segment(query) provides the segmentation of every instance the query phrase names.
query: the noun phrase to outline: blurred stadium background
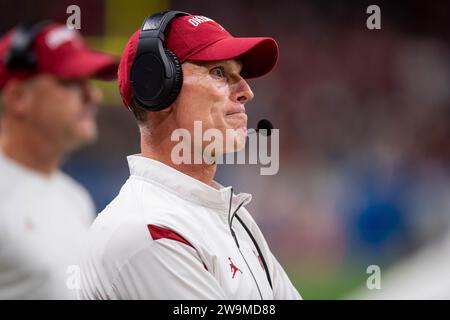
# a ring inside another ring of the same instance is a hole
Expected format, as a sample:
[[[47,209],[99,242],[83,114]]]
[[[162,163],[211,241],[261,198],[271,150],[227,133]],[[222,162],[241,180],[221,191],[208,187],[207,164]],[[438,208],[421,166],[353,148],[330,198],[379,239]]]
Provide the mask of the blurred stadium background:
[[[278,66],[270,76],[250,83],[256,98],[248,104],[249,126],[254,128],[259,119],[268,117],[280,130],[280,172],[274,176],[261,176],[257,165],[221,165],[217,178],[222,184],[235,186],[237,190],[254,194],[249,209],[258,221],[274,251],[305,299],[343,299],[356,288],[364,287],[367,278],[366,267],[372,264],[380,265],[383,274],[391,266],[446,235],[450,218],[450,1],[329,1],[319,0],[297,1],[250,1],[164,0],[146,1],[94,0],[0,0],[0,34],[20,22],[48,18],[63,22],[67,20],[66,8],[73,3],[81,7],[81,31],[96,48],[120,54],[129,36],[139,27],[145,16],[160,10],[175,9],[207,16],[224,25],[232,34],[242,36],[272,36],[279,42],[281,55]],[[78,152],[65,162],[64,169],[90,191],[99,212],[116,195],[128,174],[125,156],[139,151],[138,132],[131,114],[122,108],[116,82],[102,86],[106,100],[99,113],[100,136],[98,142]],[[381,7],[382,30],[371,31],[366,28],[366,7],[374,3]]]

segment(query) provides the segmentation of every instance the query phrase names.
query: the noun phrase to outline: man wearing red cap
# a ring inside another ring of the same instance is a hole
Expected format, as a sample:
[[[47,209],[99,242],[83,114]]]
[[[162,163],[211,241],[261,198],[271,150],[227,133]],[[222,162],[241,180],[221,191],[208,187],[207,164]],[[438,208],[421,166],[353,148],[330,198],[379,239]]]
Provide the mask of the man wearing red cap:
[[[245,79],[259,77],[269,72],[276,64],[278,53],[277,43],[272,38],[235,38],[211,18],[178,12],[158,13],[146,19],[141,29],[132,35],[124,50],[119,67],[119,87],[125,106],[132,110],[137,120],[141,135],[141,154],[128,157],[130,176],[118,195],[97,218],[89,232],[86,256],[82,264],[81,281],[82,299],[301,299],[299,294],[270,250],[259,228],[244,206],[250,202],[252,196],[246,193],[234,194],[232,187],[224,187],[213,180],[217,163],[178,163],[172,160],[172,152],[177,142],[171,138],[178,129],[194,135],[194,122],[200,122],[205,130],[212,129],[222,133],[225,138],[221,143],[232,146],[232,153],[245,146],[247,123],[245,105],[254,95]],[[194,155],[203,154],[206,145],[188,147]]]
[[[41,22],[26,26],[18,26],[0,38],[0,161],[0,299],[73,299],[77,297],[76,283],[67,278],[77,270],[72,267],[78,265],[81,244],[95,215],[95,211],[90,197],[82,187],[58,169],[65,156],[78,147],[94,140],[97,133],[95,118],[96,109],[101,97],[99,90],[89,82],[89,78],[113,78],[119,62],[112,56],[90,50],[77,32],[69,30],[66,26],[49,22]]]

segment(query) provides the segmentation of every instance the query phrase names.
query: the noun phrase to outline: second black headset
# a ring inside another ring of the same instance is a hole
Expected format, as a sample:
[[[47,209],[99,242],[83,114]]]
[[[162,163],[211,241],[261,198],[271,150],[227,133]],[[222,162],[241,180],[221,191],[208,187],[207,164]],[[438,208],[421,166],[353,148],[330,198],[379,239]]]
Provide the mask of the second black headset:
[[[183,78],[181,64],[175,54],[165,47],[165,29],[174,17],[190,15],[189,13],[178,11],[168,11],[155,14],[150,16],[145,19],[140,31],[138,47],[131,67],[130,76],[130,80],[134,99],[141,107],[149,111],[159,111],[164,109],[171,105],[177,97],[181,89]]]
[[[38,58],[33,47],[34,41],[37,36],[45,27],[51,23],[51,21],[46,20],[27,24],[22,24],[15,28],[12,35],[10,47],[5,56],[5,65],[10,72],[21,71],[36,71]]]

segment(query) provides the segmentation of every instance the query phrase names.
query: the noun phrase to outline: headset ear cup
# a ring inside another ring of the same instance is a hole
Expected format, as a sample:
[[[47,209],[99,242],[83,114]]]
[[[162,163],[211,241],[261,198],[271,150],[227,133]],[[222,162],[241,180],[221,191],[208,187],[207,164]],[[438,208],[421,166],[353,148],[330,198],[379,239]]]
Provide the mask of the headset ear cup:
[[[165,47],[165,52],[168,58],[173,64],[174,77],[171,85],[172,87],[168,95],[166,100],[165,107],[169,106],[175,101],[179,94],[180,93],[183,81],[183,74],[181,64],[176,56],[173,52],[166,48]]]
[[[32,70],[36,69],[37,65],[37,57],[35,53],[34,52],[30,52],[27,56],[26,55],[24,59],[25,61],[26,67],[31,70]]]
[[[52,22],[48,20],[37,22],[30,24],[23,24],[17,27],[12,36],[10,47],[6,54],[4,62],[7,68],[11,71],[21,70],[32,71],[37,69],[38,57],[33,47],[33,43],[36,37],[45,27]]]

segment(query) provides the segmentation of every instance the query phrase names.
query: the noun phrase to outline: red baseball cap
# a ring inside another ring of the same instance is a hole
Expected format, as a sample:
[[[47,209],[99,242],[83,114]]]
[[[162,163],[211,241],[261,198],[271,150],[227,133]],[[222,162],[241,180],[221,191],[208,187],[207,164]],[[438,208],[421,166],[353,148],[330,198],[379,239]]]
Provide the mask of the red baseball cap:
[[[234,37],[219,24],[211,19],[203,16],[188,15],[175,18],[171,21],[165,33],[166,37],[166,47],[172,51],[177,57],[181,63],[189,60],[206,61],[229,60],[227,59],[239,58],[243,65],[241,75],[246,79],[259,77],[264,75],[271,71],[277,62],[278,56],[278,45],[274,39],[266,37]],[[133,95],[130,80],[130,73],[132,64],[138,47],[140,28],[132,35],[124,49],[121,59],[118,71],[118,77],[119,89],[125,106],[130,106]]]
[[[117,76],[118,59],[112,55],[92,50],[88,47],[80,33],[78,31],[68,29],[65,25],[56,23],[50,23],[44,27],[36,36],[33,43],[33,50],[36,54],[37,58],[37,66],[35,70],[29,71],[10,71],[4,63],[6,55],[9,50],[14,30],[11,30],[0,39],[0,91],[8,81],[13,78],[27,78],[37,74],[45,73],[54,75],[62,79],[96,78],[103,79],[113,79]]]

